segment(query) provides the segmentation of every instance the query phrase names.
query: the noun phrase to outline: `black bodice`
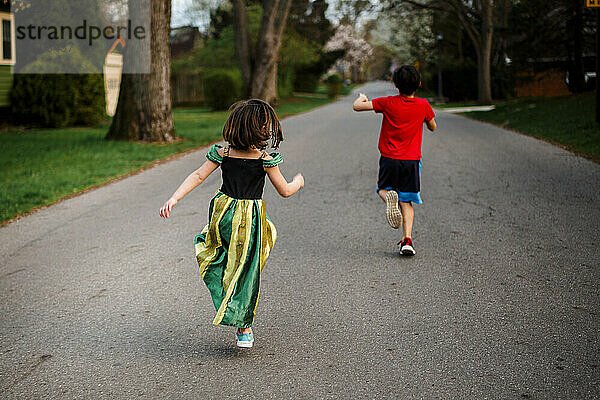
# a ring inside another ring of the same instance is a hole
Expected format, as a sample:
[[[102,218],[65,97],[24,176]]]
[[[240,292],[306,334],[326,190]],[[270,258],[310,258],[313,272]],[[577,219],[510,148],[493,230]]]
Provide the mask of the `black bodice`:
[[[223,184],[220,190],[227,196],[237,199],[262,199],[266,173],[263,166],[263,159],[252,159],[236,158],[224,156],[221,163]]]

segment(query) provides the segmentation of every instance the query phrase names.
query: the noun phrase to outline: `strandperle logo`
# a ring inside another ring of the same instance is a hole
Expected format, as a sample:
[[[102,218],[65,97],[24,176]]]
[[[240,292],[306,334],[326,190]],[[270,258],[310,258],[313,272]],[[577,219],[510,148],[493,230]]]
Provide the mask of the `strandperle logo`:
[[[107,68],[116,68],[117,58],[119,70],[123,73],[149,73],[151,64],[151,8],[149,0],[11,0],[10,10],[13,20],[10,29],[16,55],[13,70],[14,74],[105,74]]]
[[[76,27],[68,26],[38,26],[31,24],[24,26],[19,24],[16,28],[16,36],[17,40],[22,40],[26,39],[33,40],[70,40],[77,39],[87,41],[88,45],[92,46],[94,41],[100,39],[108,40],[122,38],[126,40],[136,39],[141,40],[146,38],[146,28],[143,26],[133,26],[131,20],[127,20],[127,26],[107,26],[101,27],[93,25],[89,25],[87,20],[83,20],[82,24]]]

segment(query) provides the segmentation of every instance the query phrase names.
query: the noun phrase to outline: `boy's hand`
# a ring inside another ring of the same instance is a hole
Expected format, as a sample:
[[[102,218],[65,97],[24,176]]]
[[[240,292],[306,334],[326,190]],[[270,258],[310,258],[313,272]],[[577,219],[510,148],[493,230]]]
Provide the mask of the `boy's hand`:
[[[166,218],[168,218],[170,214],[173,207],[177,204],[177,200],[170,198],[170,199],[166,201],[160,209],[159,213],[161,217]]]
[[[358,97],[355,101],[353,105],[353,110],[356,111],[364,111],[373,110],[373,106],[371,101],[369,101],[367,97],[364,93],[360,93]]]

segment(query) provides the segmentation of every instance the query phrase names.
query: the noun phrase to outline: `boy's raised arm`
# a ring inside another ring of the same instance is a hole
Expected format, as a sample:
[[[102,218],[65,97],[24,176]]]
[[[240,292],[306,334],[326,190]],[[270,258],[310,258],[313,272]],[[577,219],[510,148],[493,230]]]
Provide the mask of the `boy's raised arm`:
[[[358,98],[355,101],[353,105],[353,110],[356,111],[366,111],[373,110],[373,106],[372,101],[369,101],[366,95],[362,93],[360,93]]]

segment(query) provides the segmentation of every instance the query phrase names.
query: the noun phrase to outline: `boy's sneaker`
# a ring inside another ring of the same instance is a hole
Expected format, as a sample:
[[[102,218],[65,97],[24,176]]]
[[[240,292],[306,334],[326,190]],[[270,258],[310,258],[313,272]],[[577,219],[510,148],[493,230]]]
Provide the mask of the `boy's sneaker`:
[[[239,328],[236,332],[237,342],[237,346],[243,348],[251,348],[253,345],[254,340],[252,331],[251,329],[249,333],[243,333]]]
[[[407,237],[408,238],[404,238],[402,242],[398,243],[400,252],[404,255],[411,256],[416,254],[416,252],[413,245],[412,239]]]
[[[389,190],[386,194],[385,198],[386,208],[386,218],[389,224],[392,228],[397,229],[402,225],[402,215],[400,210],[398,206],[398,193],[394,190]]]

